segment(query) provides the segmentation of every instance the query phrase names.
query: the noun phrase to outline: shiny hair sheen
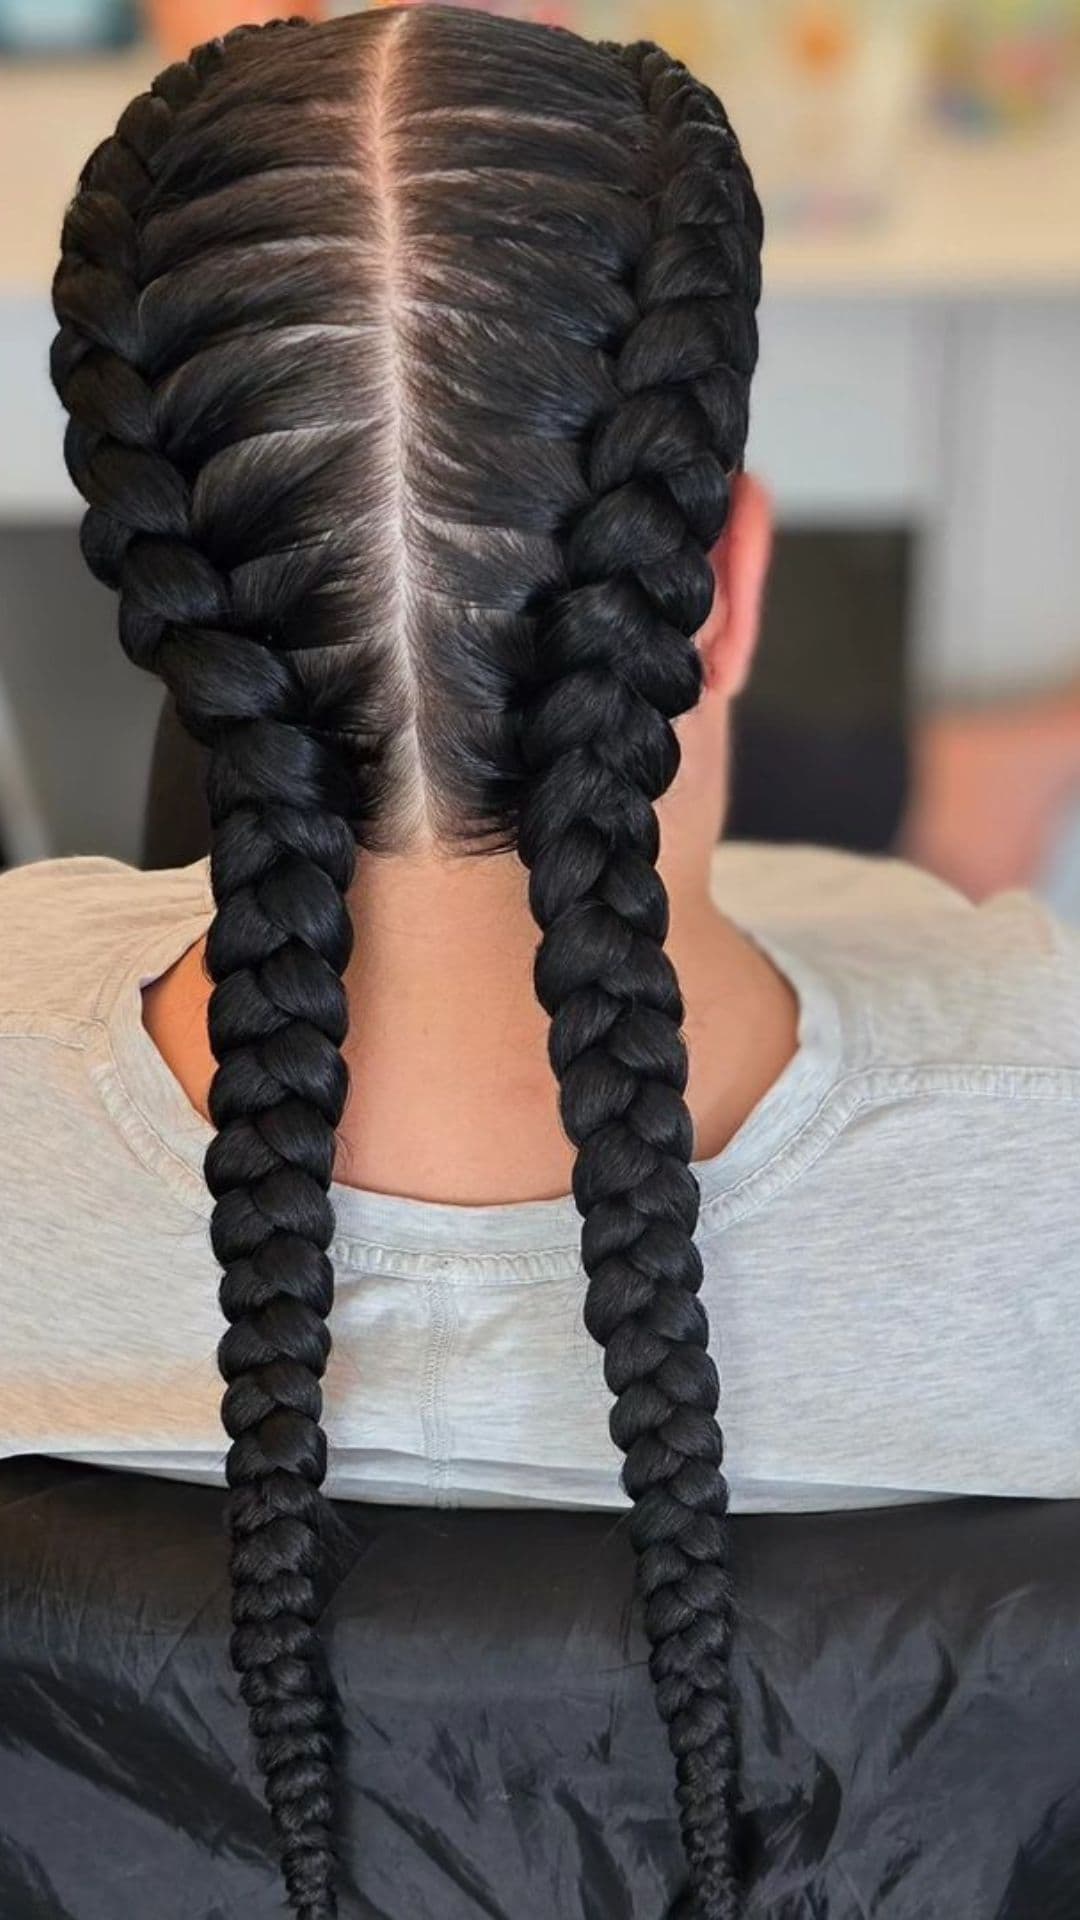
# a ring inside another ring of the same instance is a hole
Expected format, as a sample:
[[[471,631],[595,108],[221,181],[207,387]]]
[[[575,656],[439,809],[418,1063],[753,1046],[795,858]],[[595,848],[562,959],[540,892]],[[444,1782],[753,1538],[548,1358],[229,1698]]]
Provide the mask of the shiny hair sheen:
[[[134,661],[160,675],[208,756],[215,914],[209,936],[214,1139],[206,1160],[221,1281],[235,1660],[296,1916],[335,1915],[333,1698],[318,1629],[324,1579],[322,1378],[331,1341],[334,1133],[344,1107],[348,890],[356,853],[437,843],[521,856],[540,933],[536,970],[583,1222],[586,1324],[604,1349],[659,1708],[670,1735],[689,1878],[678,1909],[693,1920],[732,1920],[740,1908],[733,1837],[736,1749],[729,1671],[732,1613],[717,1376],[707,1348],[679,985],[668,957],[655,806],[679,763],[673,722],[700,694],[695,640],[715,591],[709,559],[744,452],[760,283],[761,215],[737,141],[715,96],[656,46],[617,47],[476,12],[424,6],[238,32],[163,72],[88,161],[64,227],[52,375],[68,413],[67,463],[88,504],[82,542],[91,569],[119,592],[121,640]]]

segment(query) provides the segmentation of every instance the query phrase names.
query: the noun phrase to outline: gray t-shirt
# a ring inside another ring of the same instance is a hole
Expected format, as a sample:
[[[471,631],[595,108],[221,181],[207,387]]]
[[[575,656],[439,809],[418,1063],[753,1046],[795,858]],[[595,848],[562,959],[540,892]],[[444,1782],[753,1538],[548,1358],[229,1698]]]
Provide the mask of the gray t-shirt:
[[[785,1510],[871,1505],[962,1493],[1078,1497],[1080,1478],[1080,939],[1018,894],[977,910],[910,869],[813,851],[725,847],[715,857],[715,897],[787,973],[801,1001],[800,1051],[725,1151],[700,1165],[705,1299],[719,1365],[733,1509]],[[217,1272],[206,1235],[210,1204],[200,1169],[209,1134],[142,1027],[140,991],[199,937],[211,913],[204,866],[146,876],[107,860],[80,858],[16,871],[0,881],[0,1453],[51,1452],[194,1479],[220,1480]],[[335,1188],[337,1296],[326,1398],[334,1493],[388,1502],[621,1506],[600,1355],[583,1326],[577,1216],[571,1200],[488,1207],[441,1206]]]

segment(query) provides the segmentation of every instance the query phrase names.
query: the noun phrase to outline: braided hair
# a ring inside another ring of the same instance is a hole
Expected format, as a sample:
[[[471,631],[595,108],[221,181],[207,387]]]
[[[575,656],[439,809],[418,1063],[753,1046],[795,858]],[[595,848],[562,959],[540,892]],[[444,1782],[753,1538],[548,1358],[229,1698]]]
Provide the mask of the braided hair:
[[[679,766],[674,723],[701,691],[695,643],[714,595],[710,560],[745,446],[760,283],[761,214],[735,137],[715,96],[656,46],[592,46],[567,33],[435,6],[238,31],[162,73],[88,162],[64,226],[52,375],[68,413],[67,464],[88,505],[81,539],[91,569],[119,592],[121,640],[133,660],[161,676],[207,755],[215,916],[209,933],[213,1246],[220,1264],[235,1661],[280,1846],[291,1911],[307,1920],[334,1916],[334,1703],[318,1630],[326,1580],[322,1391],[333,1293],[331,1175],[347,1080],[343,1063],[354,856],[441,843],[521,857],[540,934],[535,971],[583,1222],[586,1325],[603,1348],[659,1706],[673,1749],[688,1874],[684,1920],[733,1920],[740,1906],[733,1830],[737,1754],[729,1672],[732,1614],[717,1376],[707,1349],[680,989],[668,956],[655,807]]]

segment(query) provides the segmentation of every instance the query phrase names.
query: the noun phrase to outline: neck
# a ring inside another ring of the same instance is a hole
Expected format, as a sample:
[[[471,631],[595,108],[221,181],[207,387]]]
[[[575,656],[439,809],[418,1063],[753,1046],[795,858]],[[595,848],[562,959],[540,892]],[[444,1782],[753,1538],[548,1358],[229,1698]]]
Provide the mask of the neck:
[[[532,970],[538,935],[528,907],[526,873],[514,856],[455,857],[433,852],[398,858],[361,856],[349,902],[357,939],[346,979],[351,1025],[345,1048],[352,1089],[339,1136],[337,1179],[365,1189],[460,1204],[493,1204],[561,1195],[568,1191],[574,1153],[558,1124],[554,1083],[547,1057],[548,1021],[533,992]],[[699,1158],[720,1151],[792,1055],[797,1023],[794,995],[763,955],[714,907],[708,894],[708,859],[666,870],[672,916],[668,947],[685,997],[691,1074],[688,1092]],[[204,1109],[213,1063],[204,1039],[206,983],[197,949],[146,995],[146,1021],[152,1036],[192,1100]]]

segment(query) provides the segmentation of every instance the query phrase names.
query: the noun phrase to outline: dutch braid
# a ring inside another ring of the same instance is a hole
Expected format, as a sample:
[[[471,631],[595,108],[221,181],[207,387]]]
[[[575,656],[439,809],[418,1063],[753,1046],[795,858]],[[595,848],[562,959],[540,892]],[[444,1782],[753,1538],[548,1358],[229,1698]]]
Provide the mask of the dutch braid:
[[[523,751],[530,769],[518,844],[531,873],[530,902],[543,935],[536,962],[537,994],[551,1018],[550,1049],[566,1131],[578,1149],[573,1190],[582,1216],[587,1328],[605,1349],[605,1377],[616,1398],[610,1431],[621,1450],[658,1700],[674,1753],[694,1920],[734,1920],[738,1907],[731,1799],[737,1762],[728,1665],[732,1624],[718,1380],[699,1292],[703,1270],[693,1237],[698,1217],[680,990],[664,948],[668,919],[654,803],[673,781],[679,752],[671,721],[697,702],[701,671],[693,637],[707,618],[715,588],[708,554],[728,518],[730,472],[741,456],[755,344],[740,307],[741,339],[732,330],[723,240],[745,252],[757,208],[737,145],[717,101],[661,50],[642,44],[625,51],[659,135],[660,180],[653,236],[636,269],[637,319],[613,357],[618,404],[593,435],[586,459],[590,497],[567,534],[565,589],[553,601],[540,654],[549,681],[524,714]]]
[[[334,1135],[344,1101],[345,971],[355,847],[406,849],[420,822],[447,841],[518,847],[541,935],[536,968],[582,1216],[587,1326],[603,1347],[660,1707],[673,1747],[689,1876],[683,1920],[735,1920],[735,1741],[728,1663],[732,1625],[717,1381],[703,1308],[680,990],[668,957],[655,806],[679,765],[674,724],[701,688],[695,638],[714,596],[708,552],[722,530],[745,444],[760,276],[761,215],[735,137],[715,97],[655,46],[591,48],[571,35],[438,7],[367,14],[299,34],[242,30],[162,74],[88,163],[64,229],[52,373],[69,415],[67,462],[89,504],[82,541],[92,569],[120,593],[121,636],[131,657],[166,680],[187,728],[208,746],[216,916],[209,937],[214,1141],[206,1161],[221,1289],[235,1632],[232,1645],[297,1915],[332,1917],[333,1704],[316,1629],[323,1594],[321,1379],[329,1351]],[[374,160],[357,145],[366,118],[376,127]]]
[[[221,41],[168,70],[125,113],[114,136],[91,157],[65,226],[54,300],[62,325],[53,350],[53,377],[71,416],[66,445],[70,471],[92,506],[84,521],[83,547],[93,571],[120,592],[121,635],[132,658],[163,676],[189,729],[210,747],[209,795],[214,834],[211,873],[217,911],[208,938],[211,1042],[218,1065],[209,1100],[216,1133],[205,1167],[213,1198],[212,1241],[223,1271],[219,1298],[229,1326],[221,1344],[232,1548],[233,1657],[250,1717],[293,1910],[305,1920],[328,1920],[336,1911],[331,1853],[333,1710],[318,1637],[321,1485],[326,1465],[320,1382],[329,1352],[332,1214],[327,1195],[345,1089],[346,1004],[341,976],[352,945],[345,895],[353,870],[352,787],[333,752],[310,731],[310,713],[295,675],[264,639],[283,612],[278,578],[260,609],[258,569],[246,569],[242,609],[230,575],[214,562],[214,527],[198,514],[191,481],[163,448],[160,408],[140,322],[140,217],[153,197],[155,161],[180,111],[191,104],[226,54]]]

